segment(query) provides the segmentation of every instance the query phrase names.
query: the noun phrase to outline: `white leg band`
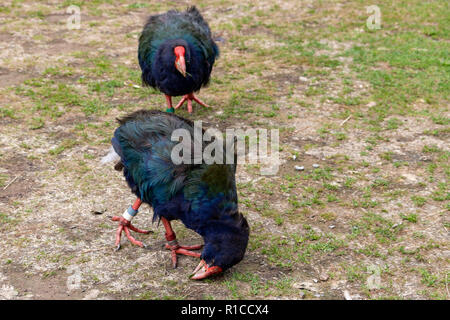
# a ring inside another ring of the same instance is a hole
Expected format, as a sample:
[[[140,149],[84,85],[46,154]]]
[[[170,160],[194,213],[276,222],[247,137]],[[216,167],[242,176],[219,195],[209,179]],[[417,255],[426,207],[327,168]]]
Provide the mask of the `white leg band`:
[[[131,221],[133,218],[133,216],[128,213],[128,210],[124,210],[126,211],[123,213],[123,216],[126,220]]]

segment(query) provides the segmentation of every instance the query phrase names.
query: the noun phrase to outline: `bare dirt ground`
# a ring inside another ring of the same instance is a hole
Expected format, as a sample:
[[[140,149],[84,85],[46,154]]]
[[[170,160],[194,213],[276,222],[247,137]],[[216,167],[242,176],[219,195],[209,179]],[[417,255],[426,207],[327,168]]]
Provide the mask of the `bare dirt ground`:
[[[215,279],[197,282],[187,278],[199,261],[181,256],[178,269],[171,268],[170,255],[164,248],[164,228],[151,223],[152,209],[144,205],[133,224],[155,232],[147,236],[136,235],[150,247],[141,250],[122,239],[122,250],[115,252],[113,246],[116,225],[108,218],[122,213],[134,200],[122,177],[110,166],[101,166],[99,160],[106,154],[115,125],[115,118],[141,108],[165,109],[164,96],[141,85],[137,54],[137,39],[147,15],[173,8],[182,9],[192,3],[163,1],[140,2],[124,1],[2,1],[0,14],[0,299],[344,299],[344,294],[354,299],[449,299],[449,188],[448,31],[442,31],[438,8],[427,8],[414,1],[406,8],[402,3],[393,11],[380,0],[384,22],[381,29],[370,33],[366,26],[367,11],[359,1],[254,1],[251,6],[237,1],[194,1],[209,22],[222,52],[214,69],[211,84],[198,95],[214,107],[207,110],[195,105],[192,116],[181,110],[179,114],[221,128],[279,128],[281,167],[275,176],[261,176],[258,165],[239,165],[237,174],[240,209],[249,220],[251,235],[245,260]],[[68,29],[66,7],[73,4],[81,7],[81,29]],[[191,245],[202,239],[176,221],[174,225],[179,241]],[[403,21],[404,11],[431,12]],[[416,32],[419,42],[410,41],[406,25]],[[294,166],[305,166],[303,171],[295,171]]]

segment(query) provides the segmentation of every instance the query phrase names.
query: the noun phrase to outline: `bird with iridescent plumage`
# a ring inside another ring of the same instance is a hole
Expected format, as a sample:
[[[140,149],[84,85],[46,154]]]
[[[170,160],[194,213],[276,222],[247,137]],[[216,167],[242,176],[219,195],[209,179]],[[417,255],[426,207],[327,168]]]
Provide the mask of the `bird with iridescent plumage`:
[[[191,279],[202,279],[224,271],[242,260],[248,243],[249,233],[249,226],[244,216],[239,212],[235,178],[236,168],[236,151],[233,163],[228,164],[225,160],[208,164],[203,160],[195,165],[193,152],[189,162],[177,164],[172,159],[172,151],[179,142],[172,140],[172,133],[177,129],[185,129],[194,142],[194,125],[191,121],[170,113],[152,110],[139,110],[119,120],[120,126],[115,130],[110,154],[105,157],[103,162],[117,161],[115,169],[122,170],[128,185],[137,198],[136,202],[125,211],[123,217],[113,217],[119,224],[116,235],[116,246],[120,249],[120,238],[123,231],[130,241],[138,246],[145,247],[143,243],[131,236],[130,230],[142,233],[149,233],[132,226],[131,220],[143,202],[153,207],[153,220],[159,220],[164,224],[167,243],[166,248],[171,250],[173,266],[177,266],[177,253],[202,258]],[[183,224],[203,237],[204,243],[202,254],[193,251],[203,246],[180,246],[170,224],[170,220],[181,220]],[[203,151],[212,142],[202,141]],[[227,155],[225,146],[222,154]]]
[[[172,96],[183,96],[179,103],[175,106],[175,110],[180,107],[187,101],[188,111],[192,113],[192,100],[203,106],[209,106],[193,94],[209,83],[211,73],[214,64],[219,55],[219,49],[213,39],[209,26],[195,6],[189,8],[183,12],[171,10],[163,14],[152,15],[148,19],[139,38],[138,57],[140,67],[142,71],[142,80],[144,85],[160,90],[165,95],[169,112],[174,112],[172,101]]]

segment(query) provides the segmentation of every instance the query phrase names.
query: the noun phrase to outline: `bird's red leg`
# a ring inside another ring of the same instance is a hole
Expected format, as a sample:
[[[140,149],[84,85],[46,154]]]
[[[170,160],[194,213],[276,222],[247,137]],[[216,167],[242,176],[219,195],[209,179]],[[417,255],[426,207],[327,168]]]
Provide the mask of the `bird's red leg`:
[[[175,109],[177,109],[182,106],[187,99],[187,95],[183,96],[183,97],[175,107]]]
[[[192,101],[193,100],[189,99],[187,101],[188,108],[188,112],[191,113],[192,113],[193,108],[192,107]]]
[[[181,254],[196,257],[198,258],[202,255],[199,253],[193,252],[189,250],[196,250],[201,249],[204,245],[184,246],[179,245],[176,239],[176,236],[173,230],[169,221],[162,216],[161,221],[162,221],[166,231],[165,236],[168,242],[165,247],[171,251],[173,267],[176,268],[177,264],[177,254]]]
[[[167,107],[166,112],[173,113],[174,113],[174,109],[172,103],[172,97],[166,94],[165,97],[167,102],[168,108]]]
[[[147,234],[153,232],[139,229],[135,227],[131,224],[131,220],[133,216],[137,214],[139,208],[142,202],[138,197],[133,205],[129,208],[127,210],[122,217],[116,216],[112,217],[112,221],[119,221],[119,226],[116,232],[116,238],[115,242],[116,250],[120,250],[120,244],[121,236],[122,232],[125,232],[126,236],[130,241],[132,243],[141,247],[146,247],[142,242],[137,240],[131,235],[130,230],[140,233]]]
[[[175,109],[177,109],[183,105],[187,100],[188,103],[188,112],[191,113],[192,111],[192,100],[205,107],[209,107],[209,105],[208,105],[199,99],[192,93],[188,94],[183,96],[183,97],[180,101],[175,107]]]

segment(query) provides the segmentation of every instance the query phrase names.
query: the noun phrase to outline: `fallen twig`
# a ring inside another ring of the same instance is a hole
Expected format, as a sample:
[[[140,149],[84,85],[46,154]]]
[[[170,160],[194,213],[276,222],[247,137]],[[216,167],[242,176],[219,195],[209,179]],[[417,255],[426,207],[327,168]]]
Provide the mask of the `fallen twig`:
[[[349,116],[345,119],[345,120],[341,122],[340,126],[342,126],[353,116],[351,115]]]
[[[19,175],[17,176],[3,188],[3,191],[7,189],[10,185],[16,181],[21,175]]]

